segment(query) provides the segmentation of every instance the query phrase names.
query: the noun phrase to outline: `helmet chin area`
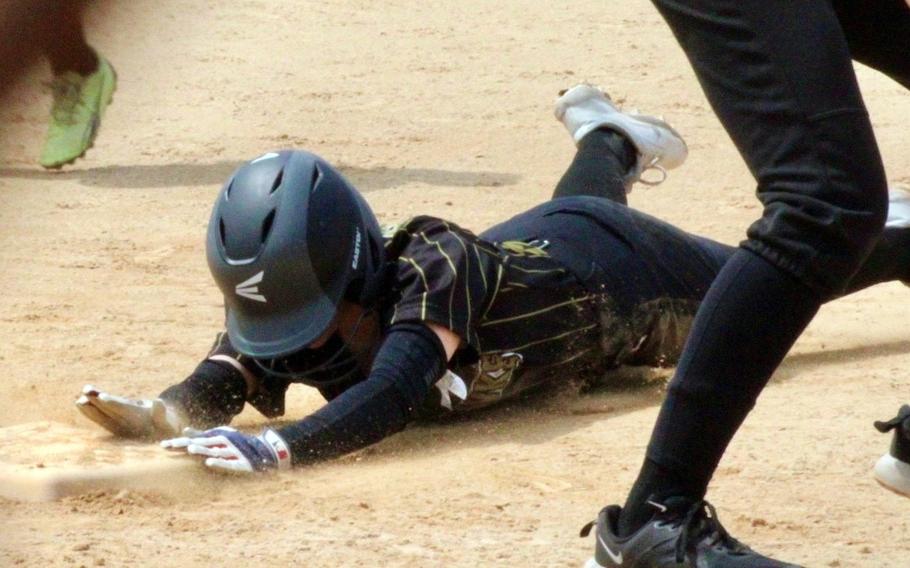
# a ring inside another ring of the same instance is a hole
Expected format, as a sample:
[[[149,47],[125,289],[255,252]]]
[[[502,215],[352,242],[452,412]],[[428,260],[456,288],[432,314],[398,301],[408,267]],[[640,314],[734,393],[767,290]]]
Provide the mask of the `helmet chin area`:
[[[286,357],[271,359],[254,359],[257,365],[267,373],[315,387],[324,387],[358,380],[363,377],[355,356],[336,331],[324,344],[317,348],[305,348]]]

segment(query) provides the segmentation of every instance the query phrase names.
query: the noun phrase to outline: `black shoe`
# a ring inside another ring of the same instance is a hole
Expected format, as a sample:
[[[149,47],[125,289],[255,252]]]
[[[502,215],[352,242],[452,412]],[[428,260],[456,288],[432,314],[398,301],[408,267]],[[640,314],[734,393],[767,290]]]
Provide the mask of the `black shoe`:
[[[910,497],[910,405],[903,405],[896,417],[884,422],[878,421],[873,424],[882,434],[894,430],[894,434],[889,452],[881,457],[876,464],[874,472],[876,480],[886,488],[902,495]]]
[[[596,541],[595,555],[586,563],[585,568],[800,568],[795,565],[774,560],[756,553],[729,535],[717,519],[714,507],[705,501],[694,501],[684,498],[669,498],[662,503],[648,502],[658,510],[651,520],[635,533],[625,538],[616,536],[621,507],[615,505],[604,508],[596,520],[589,523],[582,529],[581,536],[586,538],[596,524]]]

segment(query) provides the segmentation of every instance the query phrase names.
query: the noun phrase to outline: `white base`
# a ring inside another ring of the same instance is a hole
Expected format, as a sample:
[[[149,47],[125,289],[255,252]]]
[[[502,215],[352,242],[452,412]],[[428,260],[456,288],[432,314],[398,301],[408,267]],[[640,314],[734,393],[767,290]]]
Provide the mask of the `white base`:
[[[592,557],[585,563],[584,568],[606,568],[602,566]]]
[[[0,497],[17,501],[49,501],[90,491],[122,489],[145,490],[166,493],[174,491],[178,492],[189,484],[198,483],[203,479],[202,466],[189,456],[172,454],[154,444],[116,439],[96,428],[84,429],[51,422],[38,422],[0,428]]]
[[[874,474],[877,481],[886,488],[904,496],[910,497],[910,464],[898,460],[889,454],[885,454],[877,462],[874,469]]]

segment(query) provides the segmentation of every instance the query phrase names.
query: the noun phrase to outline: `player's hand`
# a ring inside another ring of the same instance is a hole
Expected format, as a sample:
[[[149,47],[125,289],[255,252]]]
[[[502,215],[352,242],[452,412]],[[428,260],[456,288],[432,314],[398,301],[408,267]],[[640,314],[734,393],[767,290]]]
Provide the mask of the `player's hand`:
[[[81,396],[76,400],[76,405],[83,415],[118,437],[162,440],[177,435],[185,425],[185,421],[174,408],[169,408],[161,399],[133,399],[112,395],[102,391],[91,385],[84,385]]]
[[[286,442],[273,430],[267,428],[258,436],[244,434],[230,427],[223,426],[205,431],[199,431],[187,428],[182,437],[162,441],[161,446],[167,449],[178,450],[185,450],[190,454],[204,456],[206,466],[222,472],[241,473],[252,473],[277,469],[284,470],[291,468],[290,450]]]

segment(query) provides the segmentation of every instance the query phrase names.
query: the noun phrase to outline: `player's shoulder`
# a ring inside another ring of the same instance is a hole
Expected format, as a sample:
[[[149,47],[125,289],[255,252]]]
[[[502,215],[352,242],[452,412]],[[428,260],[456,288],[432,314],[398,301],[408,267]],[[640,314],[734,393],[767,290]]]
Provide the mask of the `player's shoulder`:
[[[386,225],[382,227],[383,236],[386,242],[386,249],[389,254],[395,254],[412,247],[434,246],[438,243],[463,243],[477,241],[478,237],[471,231],[460,226],[453,222],[438,217],[426,215],[419,215],[395,224]]]
[[[382,226],[383,237],[387,239],[392,239],[404,235],[408,235],[412,236],[422,232],[433,231],[453,231],[472,234],[469,230],[463,228],[451,221],[439,217],[428,215],[417,215],[396,223],[388,224]]]

